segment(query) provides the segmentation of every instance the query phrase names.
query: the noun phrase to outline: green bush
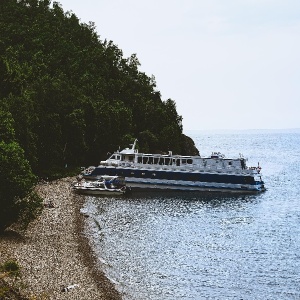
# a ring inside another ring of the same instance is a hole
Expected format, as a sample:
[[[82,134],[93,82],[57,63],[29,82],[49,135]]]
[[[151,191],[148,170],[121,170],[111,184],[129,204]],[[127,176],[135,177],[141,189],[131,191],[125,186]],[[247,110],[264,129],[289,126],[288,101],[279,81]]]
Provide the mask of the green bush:
[[[24,204],[28,204],[31,206],[35,206],[39,200],[35,197],[30,196],[33,187],[36,181],[36,178],[32,172],[29,163],[25,158],[23,149],[16,142],[6,143],[2,141],[0,144],[0,183],[1,181],[0,190],[0,231],[2,231],[9,226],[18,220],[23,213],[25,206]]]
[[[0,265],[0,270],[3,272],[8,273],[8,276],[11,277],[16,277],[14,278],[20,277],[20,268],[19,264],[16,261],[10,260],[8,261],[6,261],[1,267]]]
[[[21,275],[20,271],[20,267],[18,263],[14,260],[10,260],[0,265],[0,275],[2,275],[0,278],[0,300],[9,299],[25,299],[21,297],[17,291],[18,289],[15,284],[17,279],[20,279]],[[13,279],[12,284],[10,282],[10,284],[2,280],[1,277],[9,277]]]

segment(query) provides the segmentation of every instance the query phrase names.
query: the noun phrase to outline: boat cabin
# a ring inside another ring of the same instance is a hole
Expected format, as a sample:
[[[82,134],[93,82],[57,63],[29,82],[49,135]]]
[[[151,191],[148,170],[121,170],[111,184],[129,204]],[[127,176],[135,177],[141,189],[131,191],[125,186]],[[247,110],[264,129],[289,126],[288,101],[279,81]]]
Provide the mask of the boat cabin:
[[[106,160],[100,162],[100,165],[107,166],[133,167],[136,168],[173,169],[178,168],[183,171],[195,170],[204,171],[215,171],[219,172],[244,171],[250,172],[250,168],[246,167],[246,160],[240,153],[240,157],[227,159],[221,152],[213,152],[209,157],[193,156],[189,156],[173,155],[171,151],[167,154],[155,154],[139,153],[135,146],[136,140],[131,148],[125,148],[124,150],[115,152]],[[256,167],[251,171],[255,171]]]

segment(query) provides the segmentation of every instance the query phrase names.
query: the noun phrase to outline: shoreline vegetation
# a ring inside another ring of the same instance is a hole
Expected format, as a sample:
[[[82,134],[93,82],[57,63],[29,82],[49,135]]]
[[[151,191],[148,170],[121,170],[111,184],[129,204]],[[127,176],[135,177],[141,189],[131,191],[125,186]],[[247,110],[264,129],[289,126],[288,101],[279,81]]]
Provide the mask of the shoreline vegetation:
[[[92,252],[83,236],[84,217],[79,212],[83,199],[70,193],[68,178],[36,187],[38,193],[46,202],[53,201],[55,208],[47,207],[24,233],[9,227],[23,215],[27,217],[39,207],[40,199],[30,192],[37,178],[59,178],[67,171],[73,172],[83,166],[93,165],[101,158],[105,158],[112,149],[125,148],[137,138],[139,151],[146,153],[167,153],[170,149],[175,153],[183,155],[195,155],[199,153],[192,139],[183,134],[182,116],[178,114],[175,100],[169,98],[163,99],[157,87],[155,76],[149,76],[141,70],[141,64],[136,54],[125,57],[122,50],[110,39],[102,39],[93,22],[84,23],[72,12],[64,10],[59,2],[47,0],[8,0],[0,2],[0,31],[1,35],[0,52],[0,182],[0,231],[6,230],[5,236],[0,236],[0,265],[9,260],[15,260],[21,267],[22,281],[28,294],[45,294],[44,299],[67,299],[60,292],[61,288],[74,284],[71,299],[120,299],[119,295],[104,275],[94,270],[93,263],[98,260],[86,257]]]
[[[8,229],[0,238],[0,263],[10,260],[14,260],[20,265],[22,287],[19,291],[24,298],[11,298],[15,299],[83,299],[116,300],[122,299],[121,295],[114,286],[96,266],[96,259],[92,252],[88,238],[83,234],[85,225],[85,216],[79,212],[85,198],[72,192],[70,185],[74,178],[69,177],[52,182],[36,185],[36,192],[43,198],[44,204],[53,203],[54,207],[45,207],[40,216],[30,224],[27,230],[21,233]],[[64,292],[63,288],[74,285],[72,289]]]

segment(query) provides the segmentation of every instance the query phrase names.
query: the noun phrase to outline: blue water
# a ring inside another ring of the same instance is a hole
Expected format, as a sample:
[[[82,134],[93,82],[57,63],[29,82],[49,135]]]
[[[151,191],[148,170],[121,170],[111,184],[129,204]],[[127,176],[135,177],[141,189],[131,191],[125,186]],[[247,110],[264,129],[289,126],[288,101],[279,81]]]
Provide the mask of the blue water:
[[[84,210],[90,214],[88,232],[93,243],[93,248],[99,260],[99,266],[115,284],[125,299],[143,300],[153,299],[158,300],[197,299],[300,299],[300,130],[283,131],[187,132],[194,140],[202,155],[208,155],[213,151],[220,151],[228,157],[237,156],[241,153],[248,158],[248,165],[257,166],[258,161],[262,169],[263,177],[267,191],[261,194],[236,196],[217,194],[204,195],[200,193],[135,193],[129,198],[88,197]]]

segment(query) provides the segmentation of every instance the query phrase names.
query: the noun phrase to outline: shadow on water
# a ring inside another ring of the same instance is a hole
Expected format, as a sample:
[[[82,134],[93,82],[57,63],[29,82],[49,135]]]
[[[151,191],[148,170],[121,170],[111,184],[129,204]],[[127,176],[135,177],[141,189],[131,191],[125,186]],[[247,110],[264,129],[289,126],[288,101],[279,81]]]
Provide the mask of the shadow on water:
[[[237,201],[248,202],[255,201],[261,194],[246,194],[225,192],[219,193],[221,192],[185,191],[170,191],[162,190],[160,191],[154,190],[152,191],[135,191],[131,194],[125,197],[129,200],[136,201],[141,199],[146,200],[160,199],[165,200],[183,200],[189,202],[199,201],[202,202],[221,204],[226,202]]]

